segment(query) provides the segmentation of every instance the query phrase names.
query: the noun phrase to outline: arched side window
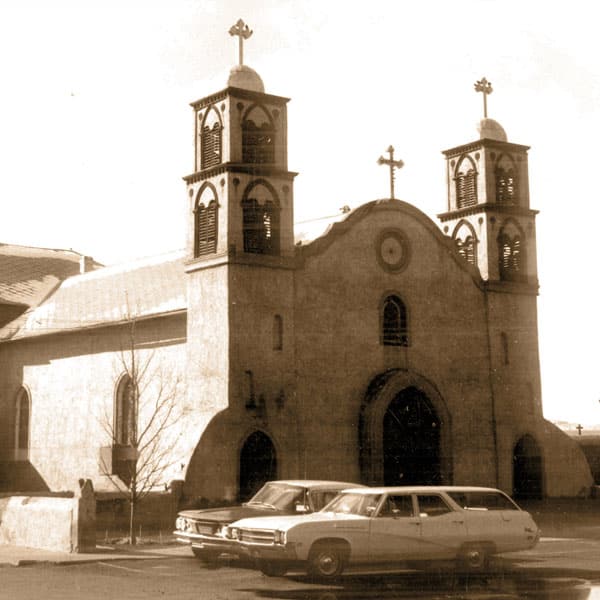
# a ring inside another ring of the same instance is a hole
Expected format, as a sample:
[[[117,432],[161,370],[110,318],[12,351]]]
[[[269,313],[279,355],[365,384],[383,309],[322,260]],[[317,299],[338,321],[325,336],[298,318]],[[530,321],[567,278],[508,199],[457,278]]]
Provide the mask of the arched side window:
[[[381,314],[381,344],[388,346],[409,346],[408,323],[407,312],[406,307],[402,300],[396,295],[391,295],[386,297],[383,303]]]
[[[459,254],[469,263],[475,265],[477,264],[477,257],[476,246],[477,242],[474,230],[470,224],[466,221],[462,221],[457,227],[453,235]]]
[[[16,415],[15,430],[15,460],[20,461],[25,461],[29,459],[30,437],[31,401],[28,391],[22,386],[17,395],[15,410]]]
[[[514,223],[509,223],[501,229],[498,238],[498,248],[499,270],[500,279],[512,281],[523,281],[526,277],[526,256],[524,242],[524,236]]]
[[[274,316],[273,323],[273,350],[279,351],[283,349],[283,321],[282,316],[278,314]]]
[[[202,123],[200,137],[201,135],[201,168],[204,169],[220,164],[222,161],[222,126],[219,114],[216,109],[213,107],[208,110]]]
[[[495,170],[495,178],[496,202],[500,204],[512,205],[517,203],[517,189],[516,168],[511,158],[503,154],[498,161]]]
[[[194,256],[197,257],[216,252],[218,228],[218,204],[215,191],[212,186],[207,185],[201,191],[198,196],[194,210],[194,220],[195,224],[194,239]]]
[[[244,163],[259,164],[273,163],[275,160],[275,130],[273,122],[268,113],[263,107],[257,106],[253,106],[246,114],[242,122],[242,159]]]
[[[133,446],[137,440],[137,410],[135,398],[135,391],[133,381],[129,375],[123,375],[121,378],[117,387],[115,407],[114,432],[114,444],[124,446]]]
[[[280,250],[279,205],[273,189],[264,182],[256,182],[247,189],[242,202],[243,222],[244,253],[278,255]]]
[[[461,159],[456,168],[455,174],[456,196],[457,208],[466,208],[477,204],[477,173],[475,165],[470,157],[466,156]]]

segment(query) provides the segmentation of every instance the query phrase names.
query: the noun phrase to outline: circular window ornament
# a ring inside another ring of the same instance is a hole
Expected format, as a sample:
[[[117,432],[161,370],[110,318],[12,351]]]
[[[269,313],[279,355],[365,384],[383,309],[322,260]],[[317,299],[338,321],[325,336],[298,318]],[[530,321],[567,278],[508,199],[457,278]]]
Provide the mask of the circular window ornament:
[[[410,247],[406,236],[400,231],[396,229],[392,229],[383,231],[378,238],[376,246],[376,253],[377,259],[381,267],[390,272],[398,272],[405,268],[410,257]]]

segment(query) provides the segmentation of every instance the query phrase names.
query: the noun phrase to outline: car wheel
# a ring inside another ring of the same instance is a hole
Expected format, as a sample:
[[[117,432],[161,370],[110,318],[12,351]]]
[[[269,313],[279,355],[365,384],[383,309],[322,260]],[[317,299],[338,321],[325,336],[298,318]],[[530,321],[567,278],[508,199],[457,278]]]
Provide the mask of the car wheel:
[[[308,559],[308,571],[311,576],[321,579],[332,579],[338,577],[343,572],[346,560],[346,553],[344,549],[340,544],[322,543],[317,543],[311,550]]]
[[[287,566],[283,563],[276,561],[270,561],[262,560],[264,561],[259,561],[258,566],[259,570],[265,575],[269,577],[276,577],[284,575],[288,571]]]
[[[488,565],[488,560],[489,558],[488,551],[485,545],[481,544],[474,544],[464,547],[461,553],[460,560],[461,565],[469,572],[482,572]]]
[[[218,558],[218,554],[212,551],[200,549],[201,548],[192,547],[192,551],[195,557],[205,563],[215,563]]]

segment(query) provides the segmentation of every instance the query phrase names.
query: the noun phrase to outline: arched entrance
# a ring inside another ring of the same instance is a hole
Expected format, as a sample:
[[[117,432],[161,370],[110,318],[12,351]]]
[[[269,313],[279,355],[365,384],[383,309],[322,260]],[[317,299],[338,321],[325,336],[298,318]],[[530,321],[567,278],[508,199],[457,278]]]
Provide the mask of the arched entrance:
[[[519,439],[514,448],[513,455],[513,497],[523,499],[541,499],[543,496],[543,473],[541,452],[539,446],[533,437],[529,435],[525,435]]]
[[[383,443],[384,485],[436,485],[441,483],[440,460],[440,420],[426,395],[420,390],[414,387],[408,387],[398,393],[390,403],[383,417]]]
[[[452,484],[452,458],[451,417],[446,405],[437,388],[428,380],[416,372],[400,369],[391,369],[376,376],[369,385],[361,409],[359,424],[359,453],[362,483],[370,485]]]
[[[265,482],[277,478],[277,460],[275,447],[268,435],[261,431],[256,431],[249,435],[242,447],[240,452],[239,475],[239,496],[241,501],[245,501],[252,497]]]

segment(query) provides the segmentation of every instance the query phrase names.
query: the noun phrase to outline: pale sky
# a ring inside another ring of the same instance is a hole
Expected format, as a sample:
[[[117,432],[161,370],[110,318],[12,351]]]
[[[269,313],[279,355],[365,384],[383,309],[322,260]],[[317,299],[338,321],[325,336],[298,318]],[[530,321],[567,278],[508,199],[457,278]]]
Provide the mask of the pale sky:
[[[289,169],[300,173],[295,182],[296,221],[336,214],[345,203],[352,207],[389,195],[388,171],[375,162],[391,143],[405,165],[396,178],[396,196],[417,206],[432,218],[446,209],[443,150],[477,139],[476,125],[482,114],[482,99],[472,88],[475,81],[485,76],[495,88],[488,100],[488,114],[502,124],[511,142],[532,146],[529,155],[531,207],[538,210],[539,323],[544,412],[548,419],[600,424],[599,354],[595,342],[600,336],[597,232],[600,199],[597,190],[600,129],[600,50],[595,3],[587,1],[461,0],[340,2],[321,0],[78,0],[66,1],[4,0],[0,6],[0,53],[2,60],[0,107],[0,190],[4,212],[0,224],[0,242],[76,250],[108,265],[184,247],[186,199],[182,177],[193,170],[193,117],[188,103],[225,87],[229,68],[237,62],[237,40],[227,34],[229,27],[242,17],[255,32],[245,45],[245,63],[259,71],[268,93],[289,97]]]

